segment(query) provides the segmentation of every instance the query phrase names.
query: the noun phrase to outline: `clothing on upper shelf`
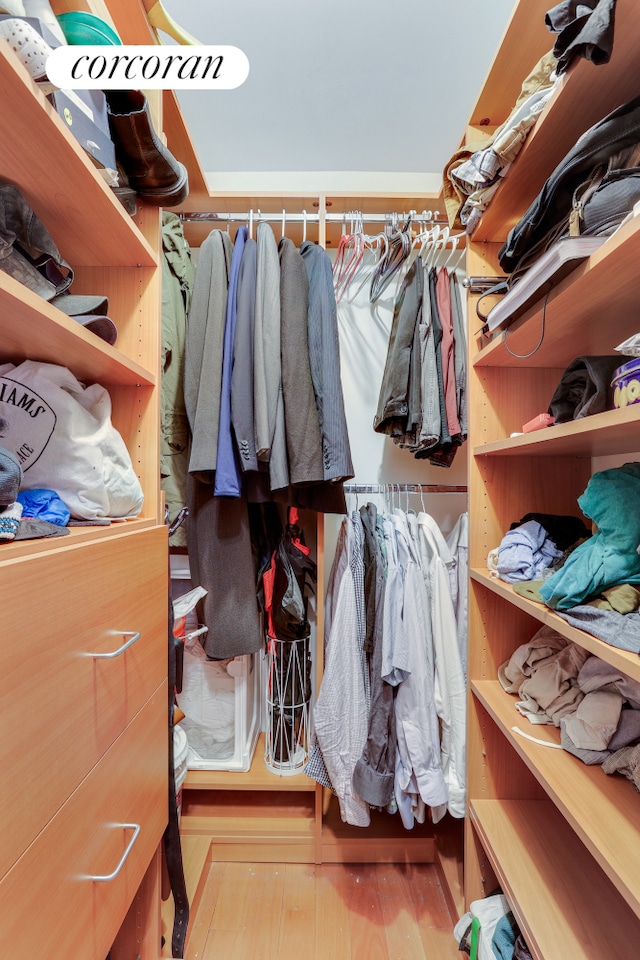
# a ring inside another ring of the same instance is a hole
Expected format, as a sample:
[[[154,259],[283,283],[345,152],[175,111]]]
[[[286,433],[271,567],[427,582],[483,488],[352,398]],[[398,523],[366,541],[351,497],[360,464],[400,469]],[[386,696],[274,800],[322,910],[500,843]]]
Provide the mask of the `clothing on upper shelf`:
[[[477,143],[470,143],[459,149],[448,162],[445,168],[443,182],[445,207],[452,229],[460,222],[466,229],[467,233],[472,233],[482,214],[489,204],[502,178],[507,175],[525,140],[553,92],[557,78],[555,56],[550,51],[541,58],[523,82],[520,94],[510,114],[491,136]]]
[[[619,751],[640,742],[640,684],[613,666],[559,635],[552,628],[544,626],[538,631],[531,641],[520,646],[498,670],[498,677],[505,690],[520,697],[515,707],[533,723],[552,723],[560,727],[562,747],[589,765],[601,764]]]
[[[598,472],[591,477],[585,491],[578,499],[578,504],[584,515],[594,521],[598,528],[595,534],[576,548],[566,562],[539,590],[543,602],[555,609],[569,609],[599,594],[602,590],[620,583],[640,583],[640,558],[636,549],[640,540],[640,512],[632,506],[640,502],[640,463],[627,463],[620,467]]]
[[[369,824],[369,804],[399,810],[406,829],[425,819],[428,805],[435,823],[447,810],[455,817],[464,817],[465,793],[465,733],[466,699],[464,674],[458,644],[458,627],[451,591],[453,556],[434,520],[425,513],[414,514],[395,509],[389,516],[379,514],[371,503],[343,519],[329,579],[325,621],[325,669],[315,711],[315,740],[305,772],[336,792],[343,820],[361,826]],[[456,576],[458,610],[466,612],[466,581]],[[465,523],[451,540],[461,567]]]
[[[553,52],[558,59],[557,74],[561,74],[565,72],[575,57],[580,56],[597,65],[609,63],[612,51],[614,36],[615,6],[617,0],[563,0],[545,14],[545,23],[551,32],[558,34]]]
[[[562,555],[562,551],[558,550],[542,525],[534,520],[530,520],[516,527],[505,534],[498,549],[497,571],[502,579],[509,583],[537,579],[543,571],[549,567],[552,561]]]
[[[465,441],[467,428],[466,389],[466,344],[460,294],[456,277],[443,267],[437,270],[426,267],[418,256],[407,270],[396,298],[385,366],[373,425],[376,432],[387,434],[397,444],[408,449],[419,459],[427,459],[433,464],[448,467],[452,463],[458,447]]]
[[[589,356],[576,358],[564,371],[549,404],[548,412],[554,417],[555,423],[563,423],[613,409],[613,391],[611,383],[615,370],[624,363],[633,358],[620,354],[614,356]]]

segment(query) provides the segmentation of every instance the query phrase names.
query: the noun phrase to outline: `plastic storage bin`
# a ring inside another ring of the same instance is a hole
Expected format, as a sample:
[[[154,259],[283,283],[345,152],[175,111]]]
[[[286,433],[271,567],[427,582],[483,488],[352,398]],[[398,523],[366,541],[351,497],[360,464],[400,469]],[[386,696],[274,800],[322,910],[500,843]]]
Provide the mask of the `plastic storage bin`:
[[[185,730],[189,744],[187,763],[189,769],[210,769],[236,771],[248,771],[260,731],[261,709],[259,655],[247,655],[226,661],[208,661],[197,639],[185,647],[182,691],[177,697],[178,704],[185,714],[180,726]]]
[[[247,771],[250,766],[260,732],[263,715],[260,675],[260,654],[242,656],[223,661],[208,661],[198,639],[185,642],[182,691],[176,698],[186,717],[179,723],[188,738],[187,769]],[[175,599],[192,589],[187,556],[182,555],[170,555],[172,594]],[[186,635],[198,628],[195,612],[187,618]]]

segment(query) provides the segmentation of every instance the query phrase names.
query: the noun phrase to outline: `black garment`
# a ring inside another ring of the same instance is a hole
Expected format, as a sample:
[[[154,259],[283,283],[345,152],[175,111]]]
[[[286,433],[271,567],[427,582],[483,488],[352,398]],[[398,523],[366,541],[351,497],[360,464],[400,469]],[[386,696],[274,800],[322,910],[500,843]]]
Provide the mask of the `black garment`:
[[[395,775],[396,739],[394,699],[394,688],[382,679],[382,637],[384,594],[384,563],[376,531],[377,512],[375,506],[370,503],[360,509],[364,535],[365,579],[365,600],[367,608],[367,630],[369,626],[369,608],[373,608],[372,650],[369,662],[371,693],[367,740],[361,756],[357,762],[352,775],[353,790],[364,800],[374,806],[385,806],[391,801]],[[367,557],[371,558],[374,574],[367,589]]]
[[[529,521],[536,521],[543,527],[558,549],[564,551],[575,545],[579,541],[590,537],[591,533],[581,520],[575,516],[557,515],[551,515],[543,513],[532,512],[527,514],[518,521],[510,524],[510,531]]]
[[[416,459],[428,459],[430,463],[437,466],[450,467],[452,463],[461,440],[460,434],[455,440],[449,435],[444,387],[444,377],[442,359],[442,346],[443,328],[439,313],[436,288],[437,280],[437,274],[435,270],[430,270],[428,279],[431,314],[432,334],[434,338],[437,382],[441,427],[439,443],[434,447],[415,453]]]
[[[533,249],[542,248],[548,234],[567,221],[571,210],[575,191],[587,178],[598,165],[606,163],[616,154],[640,142],[640,96],[617,108],[583,135],[551,174],[540,192],[520,221],[513,227],[499,253],[500,266],[505,273],[510,274],[516,269],[524,255],[531,257]]]
[[[619,354],[615,356],[589,356],[576,358],[564,371],[549,405],[549,412],[555,419],[555,423],[562,423],[605,411],[613,408],[613,391],[611,385],[614,372],[617,368],[632,358]]]
[[[256,590],[256,572],[252,551],[247,501],[244,493],[237,499],[213,497],[213,473],[209,474],[212,482],[204,482],[208,475],[201,473],[197,477],[189,473],[187,484],[187,500],[189,511],[187,525],[192,584],[204,587],[208,592],[198,605],[198,620],[209,628],[202,645],[209,659],[220,660],[255,652],[262,648],[262,636]]]
[[[564,0],[546,13],[545,22],[549,30],[558,35],[552,52],[558,61],[556,68],[557,74],[564,73],[574,58],[580,56],[598,65],[608,63],[612,52],[614,36],[615,4],[617,0]]]
[[[388,350],[379,397],[378,406],[374,419],[374,431],[402,439],[407,430],[407,419],[409,412],[409,386],[414,338],[423,292],[423,270],[414,262],[404,278],[395,303]]]

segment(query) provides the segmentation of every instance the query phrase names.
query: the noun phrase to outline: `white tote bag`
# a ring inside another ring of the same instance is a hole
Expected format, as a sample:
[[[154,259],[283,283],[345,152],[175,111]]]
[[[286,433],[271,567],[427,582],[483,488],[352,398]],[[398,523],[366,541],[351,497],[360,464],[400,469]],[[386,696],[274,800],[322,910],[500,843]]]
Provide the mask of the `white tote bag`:
[[[68,507],[73,517],[83,519],[135,517],[140,513],[143,501],[142,490],[123,439],[111,422],[111,399],[106,389],[98,384],[84,386],[65,366],[27,360],[17,366],[10,364],[0,365],[0,444],[14,453],[20,462],[24,473],[22,489],[46,488],[55,490]]]

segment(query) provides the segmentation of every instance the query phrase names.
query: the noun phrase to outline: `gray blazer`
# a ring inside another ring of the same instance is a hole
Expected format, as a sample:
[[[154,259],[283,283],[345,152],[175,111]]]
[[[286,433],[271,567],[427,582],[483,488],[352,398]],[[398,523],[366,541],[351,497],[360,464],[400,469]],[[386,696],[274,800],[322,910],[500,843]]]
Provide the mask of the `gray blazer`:
[[[310,366],[315,395],[322,441],[324,480],[345,480],[354,476],[345,415],[340,370],[340,362],[336,304],[331,263],[326,251],[314,243],[307,241],[299,248],[307,269],[309,284],[308,337]]]
[[[291,240],[283,236],[278,245],[280,261],[281,345],[282,381],[290,483],[295,484],[320,483],[324,478],[322,450],[318,416],[309,360],[307,320],[308,308],[308,279],[305,263]]]
[[[275,238],[270,225],[262,221],[257,228],[257,264],[254,345],[254,416],[257,459],[269,462],[270,489],[279,489],[288,485],[288,475],[281,375],[280,338],[280,268]]]
[[[192,435],[189,469],[191,473],[216,470],[216,464],[222,370],[223,346],[229,270],[233,247],[227,232],[213,230],[202,245],[196,268],[193,293],[187,326],[185,350],[185,380],[184,384],[185,404]]]
[[[258,467],[255,442],[253,384],[255,303],[256,283],[256,240],[247,240],[241,261],[237,291],[237,308],[231,389],[231,407],[232,425],[238,448],[240,462],[242,471],[256,471]]]

